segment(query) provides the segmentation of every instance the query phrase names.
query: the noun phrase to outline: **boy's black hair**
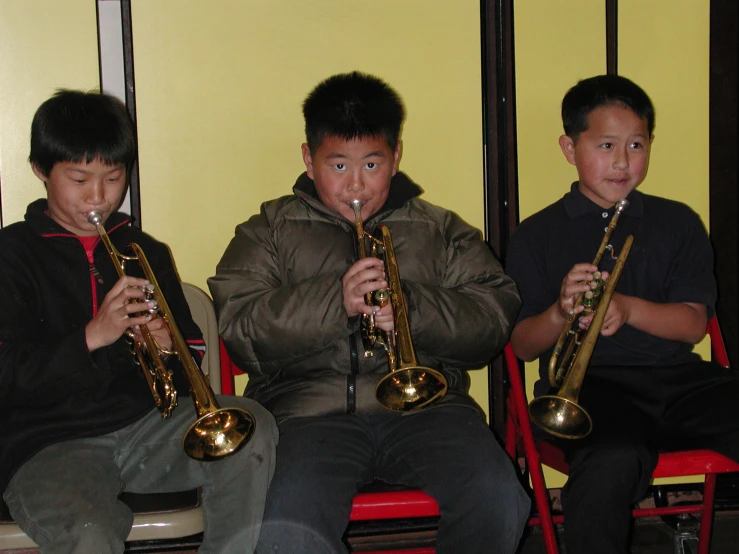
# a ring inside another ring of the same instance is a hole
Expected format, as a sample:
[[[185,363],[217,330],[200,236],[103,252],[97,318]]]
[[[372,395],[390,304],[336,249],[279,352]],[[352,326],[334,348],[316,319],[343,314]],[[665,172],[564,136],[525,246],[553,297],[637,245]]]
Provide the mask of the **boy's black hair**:
[[[31,141],[29,161],[47,177],[56,163],[65,162],[84,162],[89,163],[98,158],[106,165],[115,165],[124,164],[129,172],[136,156],[136,140],[134,127],[123,103],[113,96],[96,92],[88,92],[60,89],[37,109],[31,125]]]
[[[641,119],[647,122],[650,138],[653,134],[655,123],[655,112],[654,107],[649,97],[644,90],[627,78],[616,75],[602,75],[585,79],[580,81],[567,92],[563,99],[561,113],[565,134],[576,141],[580,134],[588,129],[588,115],[598,107],[620,104],[630,109]]]
[[[303,113],[305,120],[306,141],[311,153],[315,152],[326,136],[335,136],[347,140],[369,137],[384,137],[391,149],[395,150],[399,140],[401,128],[405,115],[403,103],[398,93],[382,80],[374,76],[355,71],[351,73],[334,75],[318,84],[307,97],[303,104]]]

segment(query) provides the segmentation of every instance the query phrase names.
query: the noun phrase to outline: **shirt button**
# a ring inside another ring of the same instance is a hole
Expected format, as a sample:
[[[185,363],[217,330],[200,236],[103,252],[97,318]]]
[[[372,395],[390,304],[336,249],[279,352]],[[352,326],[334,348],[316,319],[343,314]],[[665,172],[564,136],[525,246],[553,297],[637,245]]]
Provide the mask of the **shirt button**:
[[[602,215],[603,218],[607,218],[609,214],[607,213],[609,212],[603,212]]]

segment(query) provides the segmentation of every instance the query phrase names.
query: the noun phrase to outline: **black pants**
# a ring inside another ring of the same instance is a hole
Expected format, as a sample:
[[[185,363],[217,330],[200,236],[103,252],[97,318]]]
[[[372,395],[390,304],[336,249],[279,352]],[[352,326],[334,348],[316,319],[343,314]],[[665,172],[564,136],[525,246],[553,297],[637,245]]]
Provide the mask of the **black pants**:
[[[347,552],[341,539],[348,522],[353,497],[360,487],[375,480],[421,488],[438,501],[441,514],[437,542],[438,554],[514,554],[529,513],[529,500],[520,483],[512,462],[497,442],[478,412],[466,407],[442,406],[407,415],[386,411],[374,414],[348,414],[287,420],[281,424],[275,475],[270,485],[257,554],[337,554]]]
[[[570,464],[570,474],[563,491],[563,507],[565,515],[565,538],[568,554],[623,554],[627,552],[631,519],[630,510],[645,494],[660,451],[705,448],[712,449],[739,462],[739,419],[732,408],[739,398],[739,371],[724,368],[711,362],[696,362],[678,366],[657,368],[590,368],[585,378],[579,401],[590,412],[594,427],[590,436],[577,441],[563,441],[556,443],[564,449]]]

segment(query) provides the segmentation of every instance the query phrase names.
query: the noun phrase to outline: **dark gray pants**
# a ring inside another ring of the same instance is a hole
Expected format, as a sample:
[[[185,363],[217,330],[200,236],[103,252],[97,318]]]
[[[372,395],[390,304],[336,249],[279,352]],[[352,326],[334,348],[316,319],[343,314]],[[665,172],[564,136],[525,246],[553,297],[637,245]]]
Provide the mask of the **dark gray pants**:
[[[529,500],[520,484],[512,462],[499,445],[478,412],[469,408],[449,406],[433,408],[411,415],[401,415],[390,411],[363,415],[350,414],[286,420],[281,426],[275,475],[269,490],[262,531],[257,549],[260,554],[290,553],[333,554],[347,552],[341,539],[347,525],[353,497],[360,488],[376,479],[393,484],[402,484],[422,489],[438,501],[441,513],[437,550],[439,554],[474,554],[513,553],[520,539],[529,511]]]
[[[563,491],[563,506],[565,517],[565,539],[568,554],[623,554],[629,551],[628,546],[632,505],[644,497],[660,451],[702,448],[710,448],[739,462],[739,421],[733,409],[739,397],[739,371],[706,362],[696,362],[673,367],[653,368],[592,368],[587,371],[579,401],[590,412],[594,427],[591,435],[581,440],[560,442],[570,461],[570,474]]]
[[[236,406],[249,410],[256,419],[256,430],[250,442],[239,452],[221,460],[210,462],[197,462],[187,456],[181,448],[182,437],[197,415],[191,399],[183,398],[169,419],[163,421],[157,409],[123,429],[100,437],[71,440],[49,446],[36,454],[15,473],[4,494],[4,498],[15,521],[40,547],[41,554],[103,554],[122,553],[133,519],[130,509],[116,497],[123,491],[141,493],[182,491],[202,486],[202,504],[204,516],[204,538],[199,552],[205,554],[242,554],[254,551],[262,518],[266,491],[274,470],[277,429],[272,415],[255,401],[241,397],[217,396],[221,407]]]

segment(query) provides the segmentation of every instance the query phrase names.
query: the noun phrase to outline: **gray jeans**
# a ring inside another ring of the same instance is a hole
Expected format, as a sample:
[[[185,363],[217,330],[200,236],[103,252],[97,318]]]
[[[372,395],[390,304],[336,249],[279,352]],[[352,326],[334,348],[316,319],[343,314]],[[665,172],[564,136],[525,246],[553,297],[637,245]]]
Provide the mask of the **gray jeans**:
[[[95,554],[121,553],[134,519],[130,509],[116,497],[123,491],[138,493],[179,491],[202,487],[202,505],[204,516],[204,540],[199,550],[201,554],[241,554],[253,552],[258,538],[264,510],[265,496],[275,468],[275,446],[279,435],[272,415],[255,401],[241,397],[217,396],[221,407],[235,406],[247,409],[256,419],[256,430],[250,442],[238,453],[214,462],[196,462],[182,451],[181,440],[186,430],[195,419],[196,413],[191,398],[182,398],[170,418],[164,421],[156,408],[140,420],[118,431],[99,437],[70,440],[46,447],[21,466],[11,480],[4,494],[4,499],[15,521],[40,547],[41,554]]]

